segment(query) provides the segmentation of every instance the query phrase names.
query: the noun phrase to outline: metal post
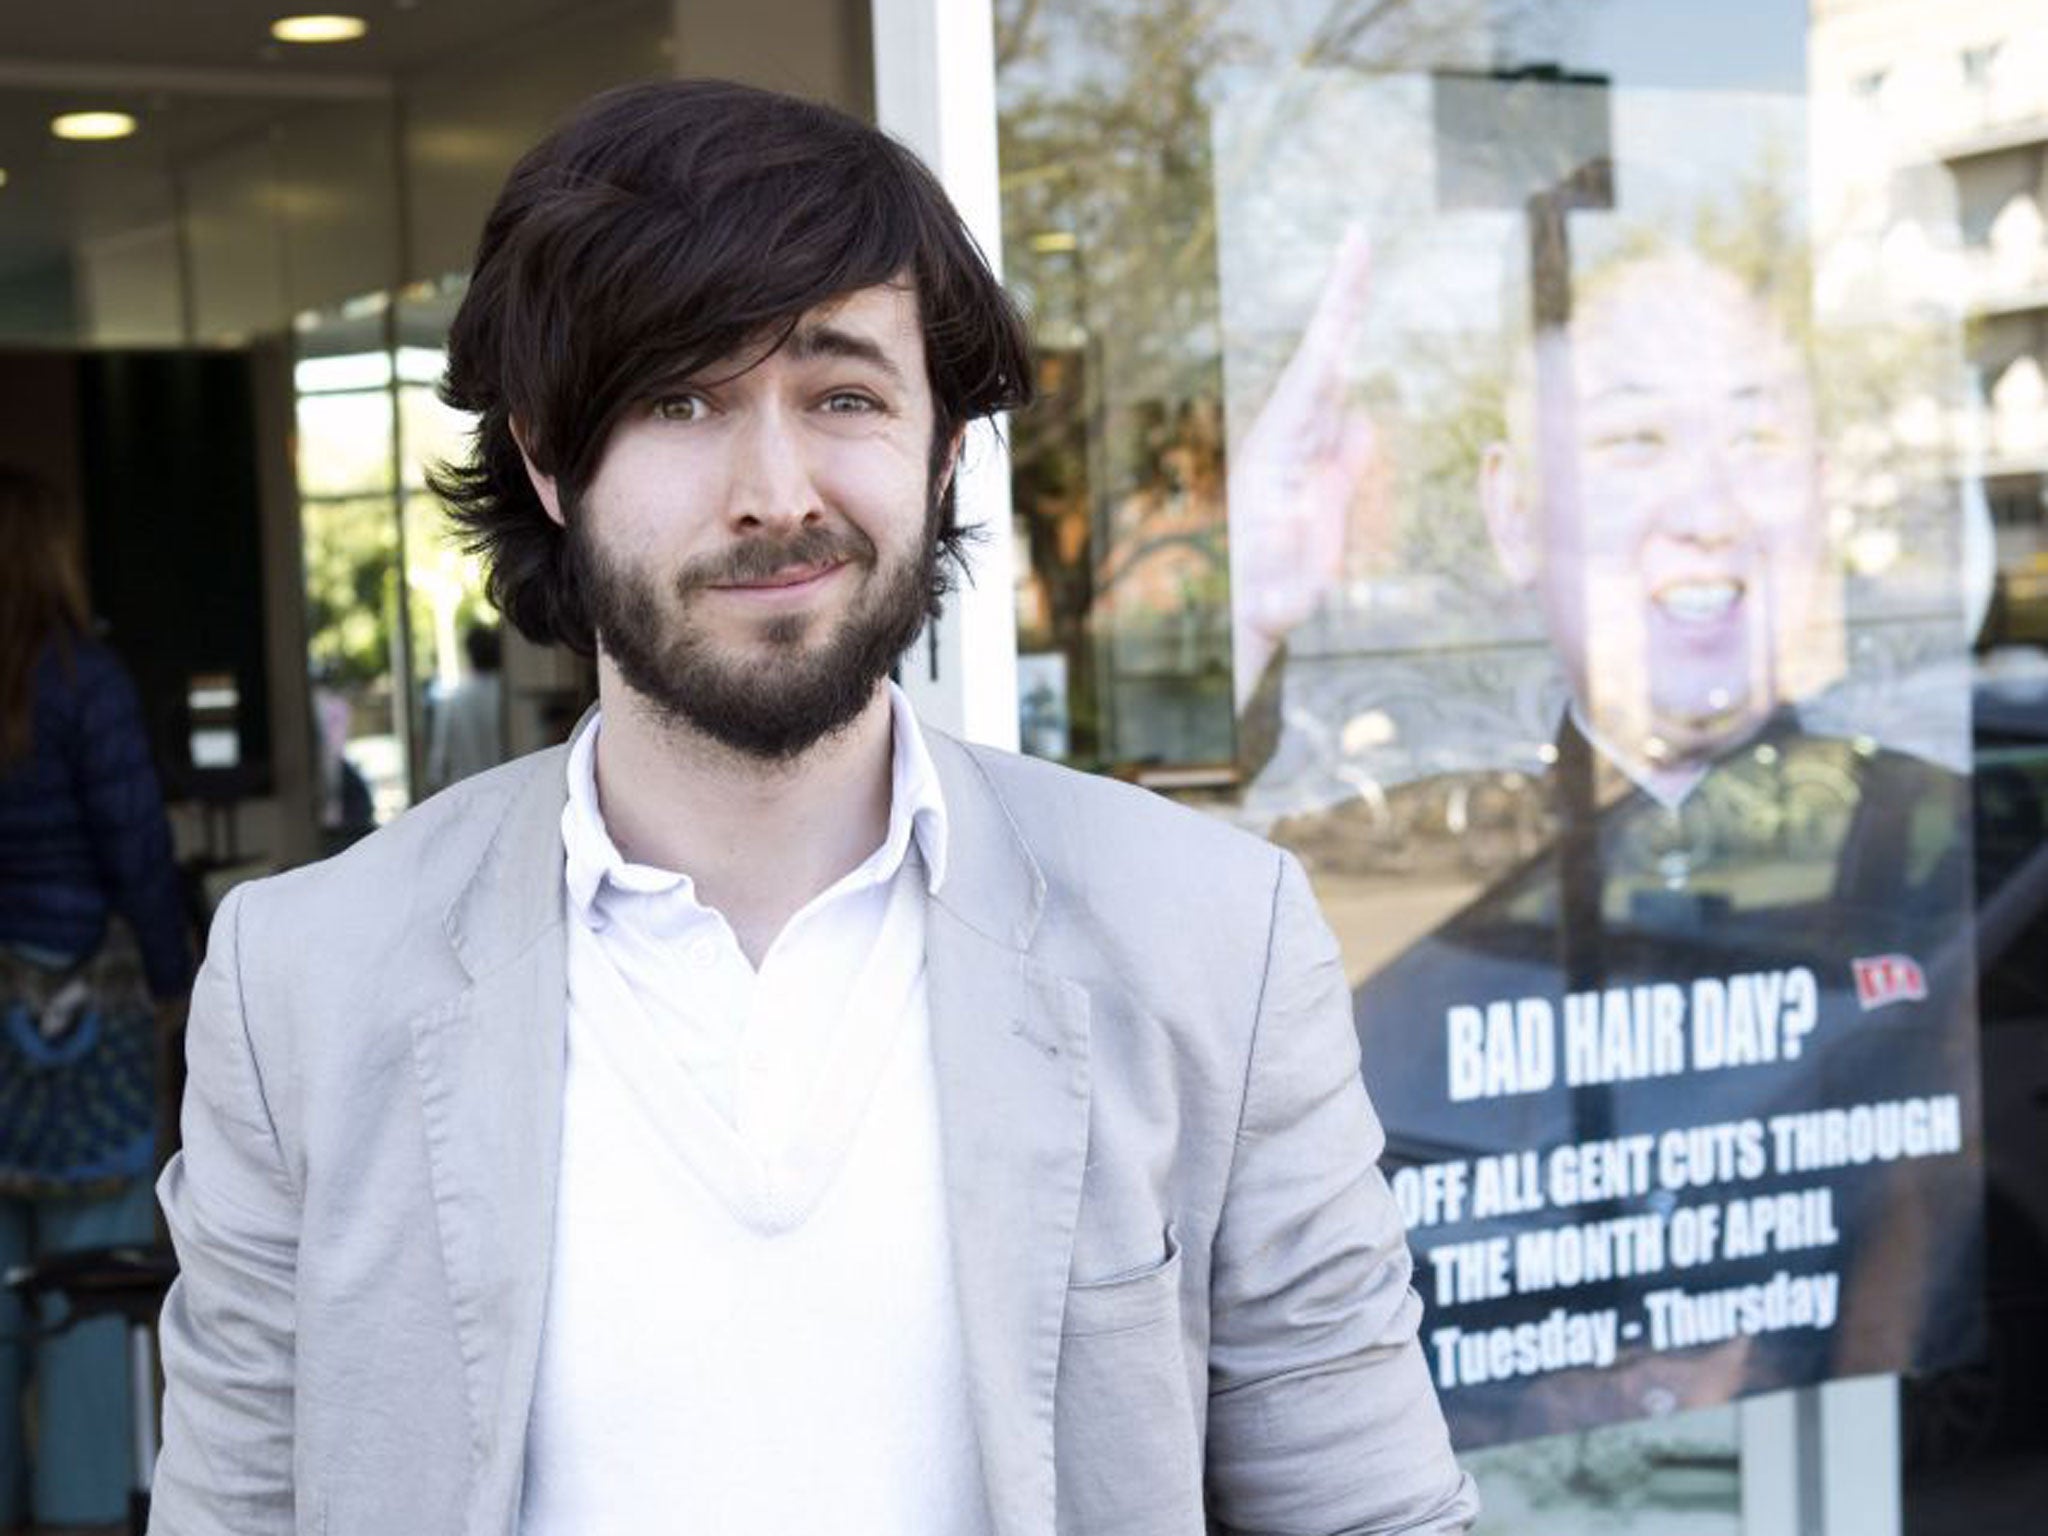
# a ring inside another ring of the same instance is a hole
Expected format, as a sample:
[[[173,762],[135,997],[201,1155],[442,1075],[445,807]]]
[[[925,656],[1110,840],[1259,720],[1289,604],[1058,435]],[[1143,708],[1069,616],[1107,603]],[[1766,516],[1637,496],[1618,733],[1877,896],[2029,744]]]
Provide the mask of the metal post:
[[[1742,1530],[1745,1536],[1900,1536],[1903,1523],[1896,1376],[1880,1376],[1834,1381],[1746,1400],[1740,1405]]]

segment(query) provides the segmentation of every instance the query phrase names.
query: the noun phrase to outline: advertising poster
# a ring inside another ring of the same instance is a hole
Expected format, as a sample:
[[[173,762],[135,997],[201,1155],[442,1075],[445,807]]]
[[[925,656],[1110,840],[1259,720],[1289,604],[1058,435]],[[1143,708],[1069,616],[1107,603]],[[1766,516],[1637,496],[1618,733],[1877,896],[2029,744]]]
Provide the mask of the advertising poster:
[[[1673,1411],[1800,1383],[1954,1363],[1978,1347],[1982,1185],[1972,989],[1965,482],[1948,439],[1962,379],[1955,322],[1816,289],[1801,98],[1612,88],[1599,80],[1323,71],[1236,80],[1213,115],[1225,370],[1233,667],[1250,821],[1303,858],[1344,947],[1368,1085],[1388,1131],[1388,1175],[1412,1229],[1426,1353],[1458,1443],[1467,1447]]]

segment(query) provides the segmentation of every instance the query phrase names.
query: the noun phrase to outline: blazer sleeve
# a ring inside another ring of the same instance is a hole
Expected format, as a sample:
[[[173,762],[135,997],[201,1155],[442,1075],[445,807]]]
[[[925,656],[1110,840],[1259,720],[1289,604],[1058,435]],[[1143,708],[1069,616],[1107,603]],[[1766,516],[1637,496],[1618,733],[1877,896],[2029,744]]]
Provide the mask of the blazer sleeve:
[[[300,1201],[281,1147],[245,1022],[239,933],[246,887],[239,887],[223,902],[193,995],[187,1041],[188,1081],[182,1117],[183,1146],[157,1186],[181,1270],[167,1297],[159,1325],[165,1381],[163,1443],[155,1474],[149,1531],[155,1536],[262,1536],[294,1529],[294,1300]]]
[[[1348,990],[1334,938],[1322,920],[1298,863],[1283,854],[1275,891],[1266,967],[1236,1144],[1212,1259],[1208,1505],[1220,1532],[1307,1536],[1465,1530],[1478,1513],[1476,1490],[1456,1465],[1417,1335],[1421,1304],[1410,1284],[1411,1262],[1398,1209],[1377,1165],[1385,1139],[1362,1082]]]

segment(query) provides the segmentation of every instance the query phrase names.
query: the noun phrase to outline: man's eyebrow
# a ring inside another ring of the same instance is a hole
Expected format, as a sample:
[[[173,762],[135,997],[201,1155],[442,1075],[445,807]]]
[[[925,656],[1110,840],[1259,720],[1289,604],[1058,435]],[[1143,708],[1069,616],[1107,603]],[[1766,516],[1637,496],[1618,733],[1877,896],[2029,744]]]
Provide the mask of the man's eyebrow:
[[[868,337],[827,324],[799,327],[785,344],[789,354],[800,362],[821,357],[839,358],[869,363],[897,383],[902,383],[902,372],[878,343]]]
[[[1595,405],[1616,402],[1628,403],[1636,401],[1660,398],[1665,392],[1661,389],[1645,383],[1625,380],[1601,386],[1587,395],[1585,405]]]

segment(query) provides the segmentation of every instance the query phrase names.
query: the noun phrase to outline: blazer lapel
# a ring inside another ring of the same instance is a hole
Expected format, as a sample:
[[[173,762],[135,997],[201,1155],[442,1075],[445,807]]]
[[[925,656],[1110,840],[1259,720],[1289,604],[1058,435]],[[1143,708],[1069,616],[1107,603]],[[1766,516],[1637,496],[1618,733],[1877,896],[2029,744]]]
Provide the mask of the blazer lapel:
[[[995,1529],[1004,1536],[1051,1532],[1055,1524],[1054,1398],[1063,1311],[1086,1154],[1089,1100],[1089,1014],[1086,990],[1049,970],[1029,953],[1045,897],[1045,881],[980,767],[961,744],[927,730],[946,803],[950,842],[947,879],[932,901],[927,922],[927,984],[952,1243],[972,1406]]]
[[[565,941],[559,819],[565,793],[562,754],[556,750],[533,758],[472,876],[447,913],[446,934],[470,980],[460,993],[413,1019],[414,1050],[426,1125],[432,1194],[466,1375],[476,1479],[471,1508],[472,1532],[497,1536],[513,1526],[548,1283],[559,1158],[566,1025]]]

